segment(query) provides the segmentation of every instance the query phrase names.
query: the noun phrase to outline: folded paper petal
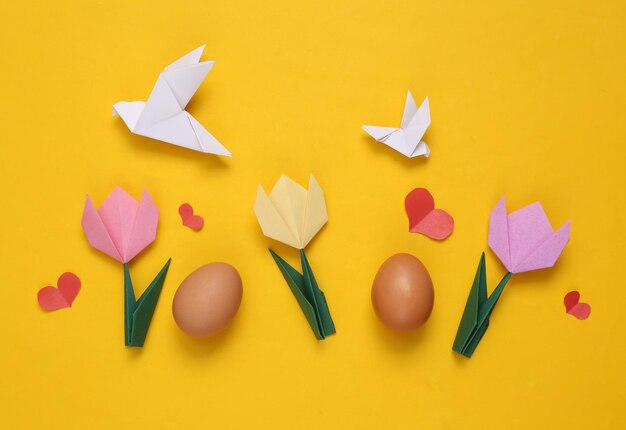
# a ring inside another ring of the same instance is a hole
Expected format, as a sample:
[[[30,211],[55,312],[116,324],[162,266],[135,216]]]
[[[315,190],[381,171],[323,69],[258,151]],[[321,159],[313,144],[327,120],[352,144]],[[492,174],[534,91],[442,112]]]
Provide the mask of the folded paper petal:
[[[508,215],[508,220],[510,253],[512,265],[515,266],[529,256],[544,242],[554,233],[546,214],[539,202],[535,202]]]
[[[276,183],[269,196],[270,200],[293,235],[297,239],[299,248],[302,248],[302,240],[301,230],[305,217],[307,194],[307,190],[303,187],[285,175],[282,175]]]
[[[255,202],[254,209],[255,213],[264,235],[268,237],[293,247],[298,248],[299,244],[298,240],[291,231],[268,196],[260,185],[259,186]]]
[[[504,266],[510,271],[511,267],[510,258],[508,225],[508,219],[506,211],[506,204],[504,196],[492,211],[490,217],[488,239],[488,245],[498,257]]]
[[[560,228],[557,232],[553,234],[525,259],[517,264],[516,264],[511,273],[518,273],[545,268],[552,267],[556,262],[570,238],[570,221]]]
[[[130,261],[141,251],[155,240],[159,215],[158,208],[145,188],[136,214],[136,218],[134,224],[125,254],[125,260]]]
[[[488,244],[510,273],[518,273],[550,267],[554,265],[569,240],[570,232],[570,225],[569,221],[555,233],[544,210],[539,202],[534,203],[507,215],[505,200],[503,197],[492,212],[490,218]]]
[[[115,246],[104,224],[90,198],[87,195],[81,224],[88,240],[91,246],[119,261],[123,263],[123,258]]]
[[[159,214],[158,209],[145,189],[140,204],[122,189],[117,187],[104,202],[97,212],[91,200],[88,196],[84,210],[82,224],[89,242],[92,246],[121,262],[127,263],[153,241],[155,240]]]
[[[131,234],[134,226],[139,203],[120,187],[116,187],[107,198],[101,206],[98,211],[103,222],[116,248],[122,257],[124,263],[129,261],[126,254]]]
[[[298,249],[303,249],[328,220],[326,206],[323,191],[313,176],[311,175],[308,190],[286,176],[282,175],[268,196],[260,185],[255,202],[254,210],[264,235]]]
[[[306,205],[306,215],[302,238],[302,248],[304,248],[327,222],[328,218],[327,210],[323,191],[313,175],[310,175],[309,186]]]

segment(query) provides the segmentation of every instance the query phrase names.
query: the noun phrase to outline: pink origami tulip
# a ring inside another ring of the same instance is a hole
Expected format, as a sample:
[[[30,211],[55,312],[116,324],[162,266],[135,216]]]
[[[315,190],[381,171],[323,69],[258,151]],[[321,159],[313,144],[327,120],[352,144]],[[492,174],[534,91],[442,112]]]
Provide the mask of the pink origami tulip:
[[[453,345],[454,351],[467,357],[471,357],[488,328],[491,314],[508,282],[513,274],[551,267],[555,264],[570,238],[570,221],[566,223],[555,233],[540,203],[534,203],[507,215],[504,196],[491,212],[489,225],[488,244],[508,271],[491,294],[487,295],[486,265],[483,252],[479,265]]]
[[[146,247],[155,240],[159,214],[157,207],[146,190],[143,191],[141,201],[138,202],[120,187],[116,187],[97,211],[88,195],[85,203],[82,224],[85,233],[90,244],[95,248],[123,263],[127,263]]]
[[[82,220],[82,225],[89,243],[95,248],[123,263],[124,271],[124,322],[125,346],[142,347],[144,343],[164,282],[171,260],[169,259],[140,297],[136,298],[128,264],[133,258],[155,240],[159,214],[157,207],[145,189],[139,203],[120,187],[116,187],[98,210],[87,195]]]
[[[555,264],[570,238],[570,221],[564,224],[558,231],[554,232],[548,219],[540,203],[536,202],[507,215],[504,196],[490,214],[488,244],[509,272],[518,273],[551,267]]]

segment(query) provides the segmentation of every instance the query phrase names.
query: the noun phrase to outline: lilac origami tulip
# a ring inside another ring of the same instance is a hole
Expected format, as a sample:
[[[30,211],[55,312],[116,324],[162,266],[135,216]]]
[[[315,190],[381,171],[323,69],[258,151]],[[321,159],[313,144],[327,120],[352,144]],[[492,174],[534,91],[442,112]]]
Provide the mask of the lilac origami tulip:
[[[489,227],[488,245],[510,273],[520,273],[553,266],[562,252],[570,237],[570,222],[565,223],[558,231],[554,232],[548,219],[540,203],[536,202],[507,215],[505,198],[503,197],[491,213]]]
[[[126,346],[140,347],[144,344],[148,329],[170,264],[169,260],[137,300],[135,296],[128,264],[133,258],[155,240],[159,214],[158,210],[154,202],[145,189],[139,203],[121,188],[117,186],[97,211],[88,195],[85,203],[82,221],[83,228],[90,245],[124,264],[125,341]]]
[[[483,252],[453,345],[453,351],[470,358],[487,330],[491,314],[512,274],[553,267],[570,238],[570,221],[566,223],[555,233],[540,203],[534,203],[507,215],[505,199],[503,197],[490,214],[488,244],[508,271],[491,294],[487,296],[487,282],[485,256]]]
[[[157,207],[146,190],[144,189],[140,203],[120,187],[116,187],[97,211],[88,195],[86,199],[82,221],[83,228],[90,244],[95,248],[123,263],[127,263],[146,247],[155,240],[159,214]]]

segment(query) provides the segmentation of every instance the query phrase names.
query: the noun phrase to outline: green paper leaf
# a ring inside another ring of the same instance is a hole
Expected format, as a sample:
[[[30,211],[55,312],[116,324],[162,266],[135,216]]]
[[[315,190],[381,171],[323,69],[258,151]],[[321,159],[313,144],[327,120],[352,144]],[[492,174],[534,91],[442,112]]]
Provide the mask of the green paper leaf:
[[[314,299],[317,318],[321,333],[325,337],[336,333],[336,331],[324,293],[320,290],[303,248],[300,251],[303,274],[305,285],[312,293]]]
[[[467,357],[471,357],[477,346],[484,335],[489,325],[489,318],[495,306],[505,287],[512,275],[513,274],[509,272],[505,275],[496,288],[488,298],[487,293],[486,269],[485,258],[485,254],[482,253],[479,265],[457,333],[453,346],[454,351]]]
[[[272,250],[270,248],[270,252],[281,272],[302,310],[317,339],[321,340],[325,338],[321,330],[316,316],[316,312],[307,295],[303,276],[292,267]]]
[[[124,263],[124,319],[125,341],[125,346],[130,346],[133,315],[136,305],[134,291],[128,265],[128,263]]]
[[[505,287],[512,275],[509,271],[503,278],[487,300],[483,303],[479,309],[477,323],[477,328],[468,340],[468,345],[466,348],[466,356],[470,357],[486,330],[489,324],[489,318],[495,306]],[[473,344],[473,348],[469,346]]]
[[[312,270],[303,249],[300,250],[301,262],[303,273],[301,274],[292,267],[272,250],[270,248],[270,253],[276,262],[291,290],[299,304],[317,339],[322,340],[327,336],[335,333],[336,331],[324,293],[320,290]]]
[[[485,323],[479,326],[473,331],[471,336],[463,350],[462,350],[461,354],[469,358],[471,357],[478,344],[482,338],[486,331],[489,325],[489,320],[487,319]]]
[[[130,318],[130,325],[128,322],[125,328],[127,333],[126,346],[143,347],[145,340],[165,279],[171,260],[169,258],[163,267],[136,302],[134,300],[134,294],[127,265],[125,263],[125,285],[130,285],[130,294],[132,294],[132,306],[128,306],[126,312],[126,319]],[[125,303],[130,303],[129,288],[126,289]],[[132,314],[127,310],[131,308],[133,309]]]
[[[472,334],[477,322],[478,316],[478,311],[480,304],[480,300],[484,297],[486,300],[486,285],[485,262],[485,255],[483,251],[481,256],[477,271],[467,300],[464,312],[461,319],[453,345],[453,350],[458,353],[462,354]],[[484,283],[484,290],[482,284]]]

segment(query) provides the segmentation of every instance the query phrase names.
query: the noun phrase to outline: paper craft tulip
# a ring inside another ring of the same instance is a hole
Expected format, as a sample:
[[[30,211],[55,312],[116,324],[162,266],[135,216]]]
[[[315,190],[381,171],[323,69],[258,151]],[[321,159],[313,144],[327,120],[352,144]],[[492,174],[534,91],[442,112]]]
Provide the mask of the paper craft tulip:
[[[313,176],[310,176],[309,189],[307,190],[286,176],[282,175],[269,195],[259,186],[255,203],[254,210],[264,235],[295,248],[299,250],[302,269],[302,274],[293,268],[272,250],[270,252],[306,317],[316,337],[320,340],[336,332],[324,294],[319,288],[305,253],[304,248],[325,224],[328,218],[323,191]]]
[[[151,243],[155,240],[159,214],[157,207],[145,189],[139,203],[122,189],[117,186],[97,211],[91,199],[87,195],[82,220],[82,226],[90,245],[124,264],[124,271],[125,339],[125,345],[139,347],[143,346],[152,317],[161,292],[171,259],[169,259],[142,295],[136,301],[128,264],[131,260]]]
[[[502,198],[492,212],[490,218],[488,242],[489,246],[507,269],[510,273],[518,273],[551,267],[555,264],[570,237],[570,221],[566,223],[555,233],[539,201],[534,203],[507,215],[505,198]]]
[[[486,268],[483,252],[457,333],[453,346],[454,351],[467,357],[471,356],[488,328],[490,316],[512,274],[552,267],[556,262],[570,238],[570,221],[563,225],[558,231],[554,232],[548,219],[540,203],[536,202],[517,211],[507,215],[505,199],[503,197],[492,212],[490,218],[488,244],[508,271],[489,297],[487,295]]]

